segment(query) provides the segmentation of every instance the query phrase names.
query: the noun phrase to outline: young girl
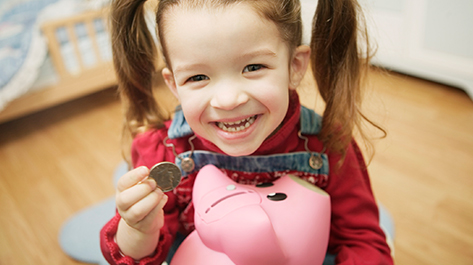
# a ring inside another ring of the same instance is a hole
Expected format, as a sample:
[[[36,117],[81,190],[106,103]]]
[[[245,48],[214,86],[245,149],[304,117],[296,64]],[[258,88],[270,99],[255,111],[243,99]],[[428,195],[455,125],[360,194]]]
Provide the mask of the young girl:
[[[193,230],[194,209],[191,200],[192,187],[198,170],[208,163],[214,164],[237,182],[252,184],[270,182],[285,174],[294,174],[322,188],[330,194],[332,207],[331,226],[328,253],[336,255],[336,264],[392,264],[389,248],[378,222],[378,211],[362,156],[351,134],[364,117],[360,112],[361,72],[366,63],[359,55],[357,17],[359,7],[355,0],[319,0],[314,20],[311,47],[301,45],[302,29],[299,0],[159,0],[156,18],[160,43],[166,64],[162,74],[167,85],[180,102],[173,119],[166,121],[151,92],[157,54],[155,44],[144,19],[143,0],[114,0],[112,8],[112,25],[114,61],[119,81],[120,92],[127,107],[125,132],[133,137],[131,156],[134,169],[119,179],[116,196],[117,214],[101,231],[101,247],[106,259],[113,264],[159,264],[164,261],[178,232],[187,234]],[[195,163],[194,168],[182,167],[183,178],[179,186],[171,192],[163,193],[148,176],[150,167],[161,161],[171,161],[180,166],[190,161]],[[323,117],[300,105],[296,90],[310,62],[321,95],[327,105]],[[256,158],[262,163],[241,163]]]

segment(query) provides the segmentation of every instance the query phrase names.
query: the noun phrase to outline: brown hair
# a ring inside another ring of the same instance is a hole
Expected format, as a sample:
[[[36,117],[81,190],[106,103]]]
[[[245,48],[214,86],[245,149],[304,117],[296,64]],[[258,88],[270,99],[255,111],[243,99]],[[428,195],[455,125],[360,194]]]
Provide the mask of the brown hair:
[[[370,145],[368,138],[362,127],[364,120],[387,135],[383,129],[365,116],[361,111],[363,81],[369,69],[370,45],[367,33],[361,13],[359,4],[354,0],[319,0],[313,22],[311,41],[311,63],[313,74],[322,98],[326,104],[322,124],[322,129],[319,137],[325,144],[327,149],[340,154],[344,157],[346,148],[352,139],[354,130],[357,129],[363,140]],[[364,40],[364,52],[359,44],[359,40]]]
[[[359,8],[357,0],[319,0],[313,23],[311,45],[312,53],[311,62],[313,74],[322,97],[326,104],[320,138],[329,150],[344,155],[346,147],[352,139],[353,132],[356,127],[362,133],[361,124],[363,119],[374,125],[360,112],[362,84],[362,73],[367,67],[369,57],[362,58],[357,42],[359,30],[358,26]],[[144,18],[144,0],[114,0],[112,6],[112,42],[113,58],[119,84],[119,89],[125,108],[124,139],[128,136],[134,137],[138,133],[147,129],[161,127],[165,119],[158,107],[152,92],[152,80],[156,70],[157,49]],[[298,0],[160,0],[156,13],[156,21],[158,28],[158,33],[164,59],[169,68],[171,63],[168,59],[165,38],[166,26],[164,17],[171,7],[176,6],[189,8],[226,6],[240,2],[250,3],[259,14],[276,24],[282,38],[288,45],[291,51],[301,44],[302,34],[301,8]]]
[[[144,14],[144,6],[145,0],[117,0],[112,2],[111,11],[111,36],[114,68],[117,76],[118,84],[118,90],[122,101],[124,112],[124,123],[122,135],[123,149],[123,155],[128,162],[130,162],[129,146],[131,140],[137,133],[142,132],[150,128],[158,128],[162,126],[165,119],[157,104],[153,95],[153,79],[156,73],[156,66],[157,52],[156,45],[147,27]]]

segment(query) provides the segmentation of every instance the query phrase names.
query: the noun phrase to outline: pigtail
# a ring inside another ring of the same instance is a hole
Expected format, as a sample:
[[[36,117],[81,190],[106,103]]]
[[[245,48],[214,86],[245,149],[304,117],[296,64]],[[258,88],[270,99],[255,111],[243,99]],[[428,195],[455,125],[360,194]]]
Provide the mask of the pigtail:
[[[153,80],[156,70],[157,49],[153,38],[149,31],[145,19],[144,0],[116,0],[112,2],[111,11],[111,21],[113,61],[118,81],[118,87],[124,109],[125,116],[122,139],[124,140],[124,150],[128,150],[125,146],[129,146],[130,139],[138,133],[150,128],[158,128],[162,126],[164,119],[160,112],[152,91],[153,85]],[[124,152],[125,158],[128,158],[129,150]]]
[[[368,119],[361,113],[362,91],[362,80],[369,66],[369,43],[364,47],[368,50],[363,52],[363,59],[358,44],[359,32],[365,33],[366,38],[366,31],[360,31],[358,16],[360,7],[355,0],[319,0],[314,18],[312,33],[311,46],[312,51],[311,58],[312,71],[322,98],[325,102],[326,106],[323,117],[323,124],[320,137],[330,151],[338,153],[344,157],[346,148],[352,140],[354,130],[357,129],[364,141],[369,144],[366,136],[362,129],[363,120],[373,125],[384,132],[385,131]]]

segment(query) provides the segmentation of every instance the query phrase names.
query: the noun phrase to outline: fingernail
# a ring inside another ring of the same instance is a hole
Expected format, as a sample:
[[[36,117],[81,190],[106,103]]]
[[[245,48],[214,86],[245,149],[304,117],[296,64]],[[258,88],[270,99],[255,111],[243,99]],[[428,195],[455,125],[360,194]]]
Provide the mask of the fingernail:
[[[149,182],[152,190],[156,190],[157,189],[157,185],[154,179],[150,179],[150,181]]]
[[[143,166],[139,167],[139,173],[143,175],[147,175],[148,173],[148,168],[146,166]]]

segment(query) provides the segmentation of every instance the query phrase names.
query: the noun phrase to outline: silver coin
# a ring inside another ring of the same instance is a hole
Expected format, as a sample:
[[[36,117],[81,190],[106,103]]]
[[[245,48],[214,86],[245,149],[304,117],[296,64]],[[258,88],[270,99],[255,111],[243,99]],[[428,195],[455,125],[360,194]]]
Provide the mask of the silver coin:
[[[150,171],[149,177],[153,178],[156,181],[157,185],[162,191],[167,192],[172,190],[179,185],[181,178],[181,172],[178,166],[173,163],[169,162],[162,162],[153,166]]]

